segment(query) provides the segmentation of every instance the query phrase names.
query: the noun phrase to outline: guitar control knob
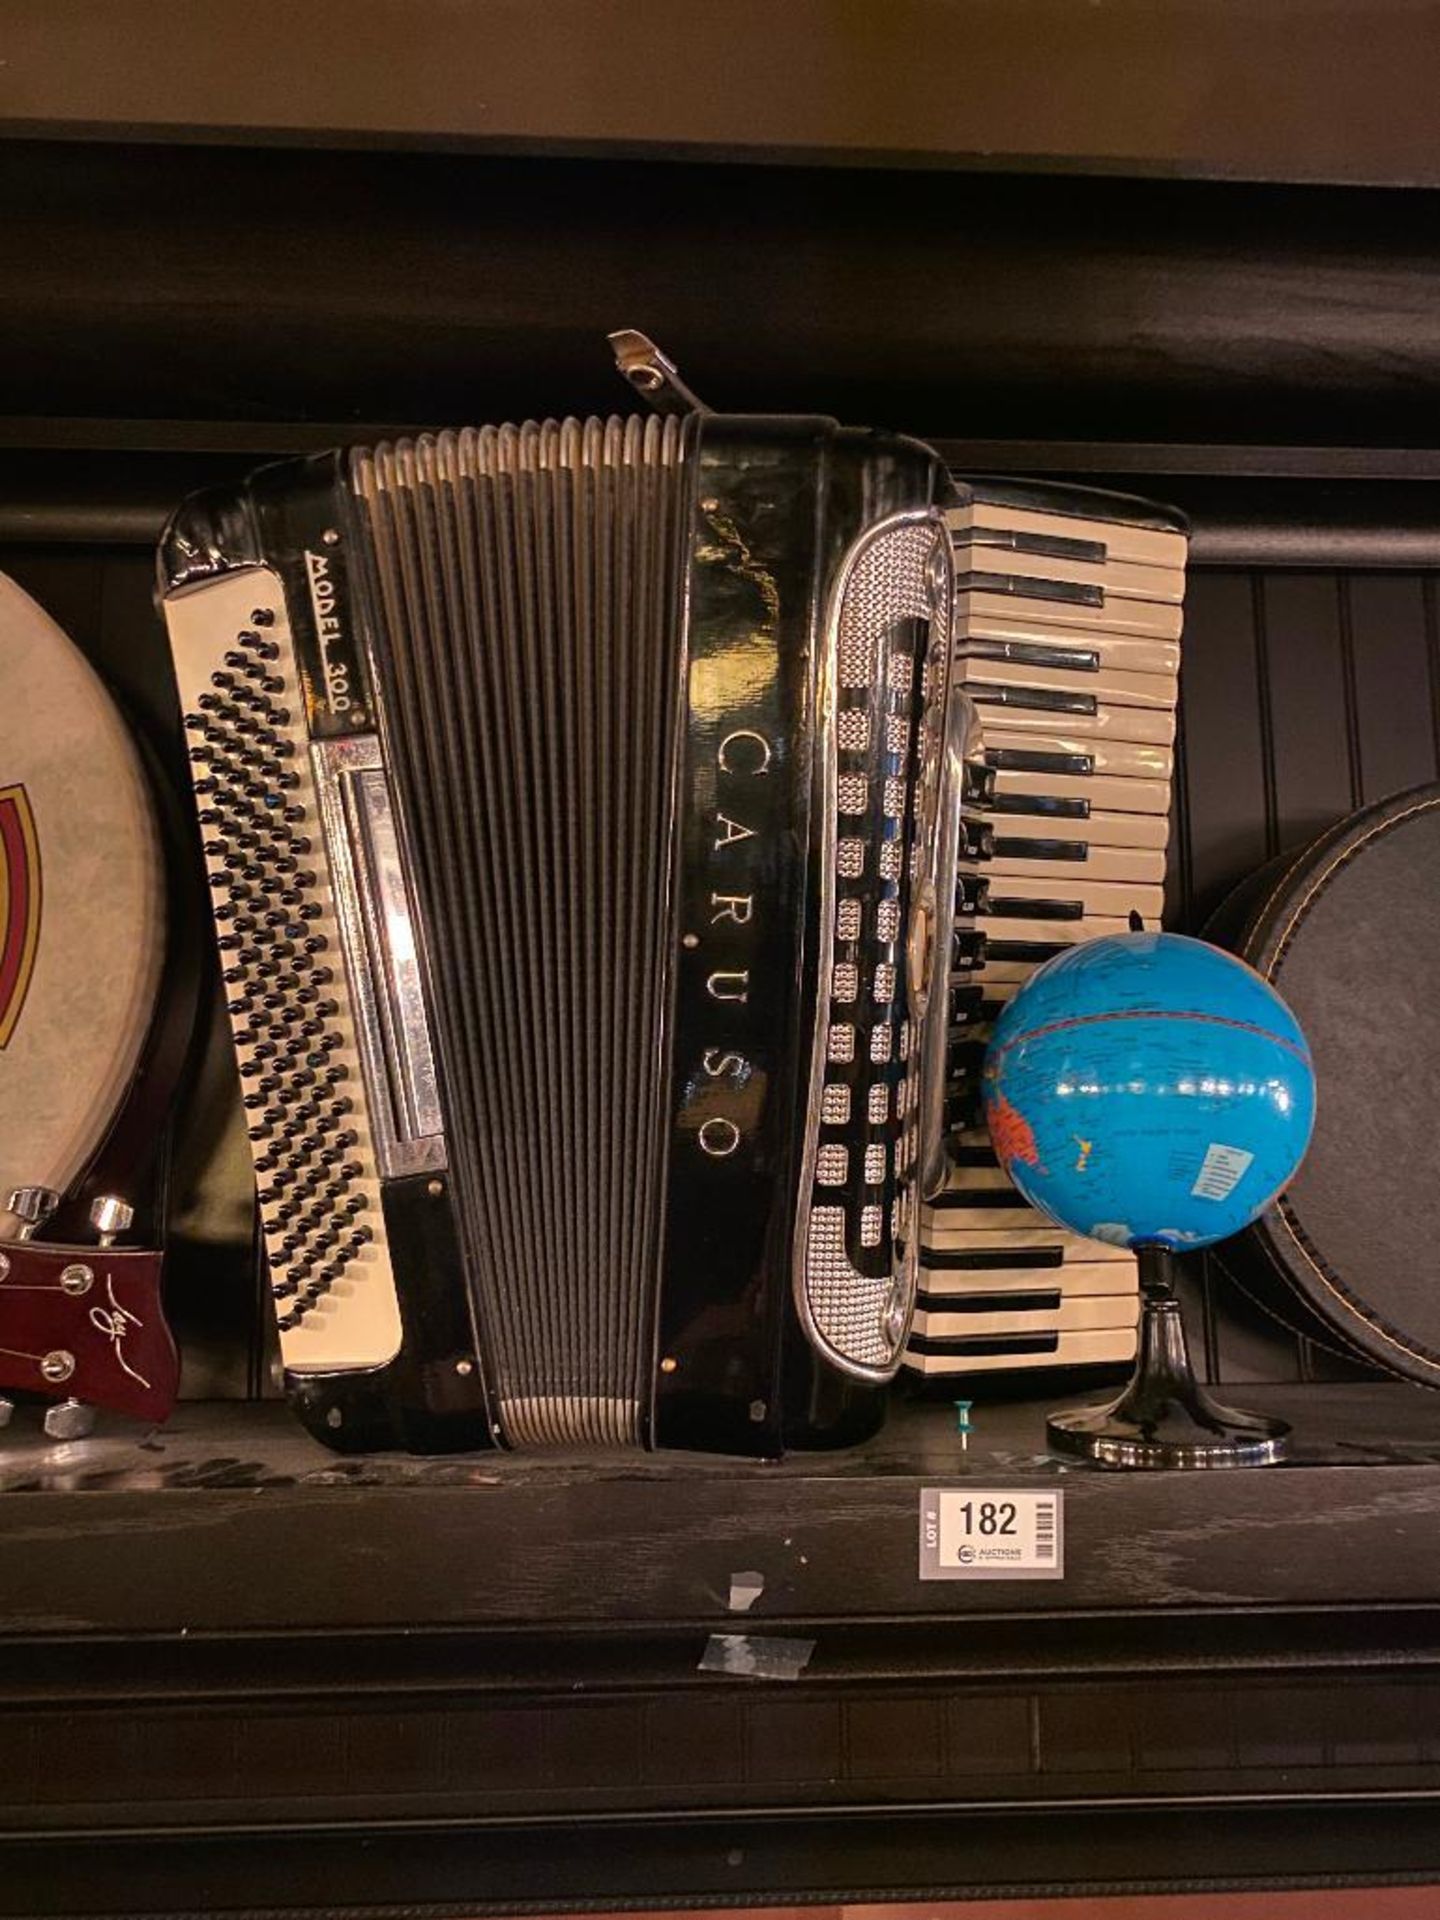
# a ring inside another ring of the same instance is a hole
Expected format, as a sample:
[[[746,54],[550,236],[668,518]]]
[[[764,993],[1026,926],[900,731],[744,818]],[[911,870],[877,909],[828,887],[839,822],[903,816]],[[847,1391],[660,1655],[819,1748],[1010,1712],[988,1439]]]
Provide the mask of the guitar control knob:
[[[0,1430],[9,1425],[14,1411],[14,1402],[0,1395]]]
[[[26,1186],[12,1190],[7,1201],[7,1210],[22,1222],[18,1238],[28,1241],[58,1207],[60,1195],[55,1191],[41,1186]]]
[[[99,1243],[102,1247],[111,1246],[120,1235],[129,1230],[134,1218],[134,1208],[119,1196],[106,1194],[97,1196],[92,1202],[89,1212],[90,1223],[97,1231]]]
[[[49,1438],[66,1441],[86,1438],[95,1426],[95,1412],[73,1397],[50,1406],[46,1411],[43,1420],[44,1431]]]

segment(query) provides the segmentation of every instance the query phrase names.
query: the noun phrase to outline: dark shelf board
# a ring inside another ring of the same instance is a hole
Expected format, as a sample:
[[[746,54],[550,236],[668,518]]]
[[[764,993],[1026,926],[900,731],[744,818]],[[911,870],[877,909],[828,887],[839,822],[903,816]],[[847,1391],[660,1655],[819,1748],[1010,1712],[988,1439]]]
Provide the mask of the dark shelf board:
[[[64,1447],[42,1443],[22,1414],[0,1461],[0,1914],[434,1915],[635,1904],[727,1903],[1434,1877],[1440,1866],[1440,1401],[1399,1385],[1245,1390],[1297,1421],[1297,1464],[1253,1473],[1118,1476],[1067,1471],[1040,1454],[1044,1400],[986,1403],[967,1457],[946,1404],[902,1403],[882,1440],[856,1454],[762,1466],[710,1460],[334,1459],[308,1441],[279,1406],[185,1406],[165,1433],[109,1432]],[[964,1480],[1066,1489],[1069,1565],[1064,1583],[919,1584],[916,1575],[919,1488]],[[701,1651],[717,1631],[813,1639],[804,1671],[785,1683],[700,1671]],[[742,1569],[766,1576],[752,1611],[729,1610],[730,1577]]]
[[[731,1573],[760,1570],[766,1589],[745,1622],[899,1620],[1145,1608],[1362,1607],[1430,1602],[1440,1591],[1440,1402],[1418,1390],[1384,1383],[1248,1390],[1247,1397],[1292,1418],[1299,1438],[1294,1466],[1250,1473],[1119,1475],[1063,1467],[1043,1453],[1043,1401],[985,1404],[975,1445],[961,1454],[944,1404],[902,1405],[878,1445],[843,1456],[793,1456],[779,1466],[708,1459],[333,1458],[303,1436],[280,1406],[186,1406],[164,1432],[108,1434],[60,1447],[13,1428],[0,1461],[0,1631],[13,1635],[446,1628],[495,1629],[735,1624],[727,1610]],[[1069,1559],[1064,1582],[922,1583],[917,1578],[918,1500],[924,1485],[964,1480],[976,1485],[1064,1485]],[[95,1551],[103,1536],[144,1579],[117,1577],[117,1556]]]

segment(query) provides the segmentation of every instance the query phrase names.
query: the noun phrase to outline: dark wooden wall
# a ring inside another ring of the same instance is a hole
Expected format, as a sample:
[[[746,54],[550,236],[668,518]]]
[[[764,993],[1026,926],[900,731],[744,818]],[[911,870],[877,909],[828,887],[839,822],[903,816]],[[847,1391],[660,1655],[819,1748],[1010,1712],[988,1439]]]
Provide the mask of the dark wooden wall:
[[[152,606],[149,548],[167,507],[191,487],[282,453],[394,426],[626,406],[603,340],[608,327],[638,323],[660,338],[711,402],[730,409],[819,410],[935,438],[961,468],[1077,474],[1177,501],[1196,522],[1170,893],[1171,924],[1196,931],[1237,880],[1352,807],[1440,772],[1437,458],[1421,396],[1440,385],[1440,227],[1429,195],[1149,181],[426,154],[285,152],[23,142],[0,147],[0,560],[93,655],[172,774],[181,769],[163,640]],[[219,1027],[179,1125],[171,1185],[171,1298],[185,1343],[187,1394],[247,1396],[266,1390],[268,1364],[248,1239],[245,1164],[224,1132],[234,1089]],[[1214,1377],[1294,1379],[1333,1371],[1202,1270],[1195,1282]]]
[[[967,438],[1424,447],[1429,423],[1419,399],[1440,369],[1440,232],[1428,194],[1151,181],[445,156],[0,144],[0,418],[96,416],[241,423],[424,421],[614,408],[619,394],[603,342],[608,328],[633,324],[659,338],[716,407],[821,411],[910,431]]]

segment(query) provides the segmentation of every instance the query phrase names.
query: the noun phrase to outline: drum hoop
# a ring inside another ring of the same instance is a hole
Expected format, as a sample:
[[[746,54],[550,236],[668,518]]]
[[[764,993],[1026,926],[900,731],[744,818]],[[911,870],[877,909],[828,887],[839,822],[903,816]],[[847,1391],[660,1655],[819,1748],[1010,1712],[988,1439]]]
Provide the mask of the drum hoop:
[[[1351,862],[1362,850],[1418,815],[1440,809],[1440,785],[1431,783],[1379,802],[1363,828],[1353,814],[1301,852],[1283,872],[1261,909],[1250,916],[1245,931],[1246,945],[1252,945],[1271,914],[1284,911],[1279,905],[1295,875],[1320,858],[1311,882],[1275,938],[1269,932],[1259,943],[1259,956],[1243,955],[1262,977],[1273,983],[1304,919],[1336,873]],[[1309,1237],[1284,1194],[1253,1228],[1254,1241],[1290,1285],[1304,1297],[1304,1290],[1270,1242],[1272,1218],[1281,1224],[1292,1249],[1347,1319],[1356,1322],[1383,1347],[1392,1348],[1425,1372],[1418,1375],[1406,1368],[1407,1377],[1440,1381],[1440,1356],[1397,1328],[1369,1301],[1351,1291]],[[1335,1329],[1338,1338],[1346,1339],[1343,1325]]]

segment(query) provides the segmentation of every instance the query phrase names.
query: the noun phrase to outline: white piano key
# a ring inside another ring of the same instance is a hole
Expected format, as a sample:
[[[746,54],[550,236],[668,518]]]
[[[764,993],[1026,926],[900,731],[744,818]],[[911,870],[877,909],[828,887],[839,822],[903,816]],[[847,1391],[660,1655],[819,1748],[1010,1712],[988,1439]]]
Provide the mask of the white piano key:
[[[1019,800],[1035,800],[1036,811],[1000,810],[985,806],[974,808],[973,815],[992,826],[997,837],[1054,839],[1084,843],[1091,847],[1112,847],[1125,850],[1154,852],[1161,856],[1161,877],[1164,870],[1163,856],[1170,840],[1168,814],[1115,812],[1093,807],[1084,815],[1072,817],[1043,810],[1046,799],[1076,800],[1089,796],[1039,794],[1014,796]]]
[[[998,995],[1002,990],[1022,985],[1043,964],[1074,945],[1083,944],[1083,939],[1068,942],[1057,939],[1023,943],[987,938],[980,959],[966,963],[953,959],[950,980],[952,986],[979,985],[987,996]]]
[[[1154,524],[1158,517],[1145,510],[1143,518],[1107,517],[1105,503],[1112,496],[1086,489],[1055,489],[1056,495],[1064,498],[1064,506],[1040,505],[1045,490],[1036,489],[1034,500],[1021,504],[1006,498],[985,497],[984,483],[979,484],[976,496],[947,511],[945,518],[953,533],[979,528],[1104,544],[1107,560],[1183,572],[1187,564],[1188,540],[1186,533]],[[1136,502],[1143,511],[1148,503]]]
[[[1003,833],[997,824],[996,839],[1008,848],[1029,841],[1059,840],[1062,845],[1076,850],[1077,857],[1064,859],[1026,856],[1017,850],[977,864],[977,870],[1041,877],[1047,881],[1047,892],[1052,886],[1062,892],[1071,877],[1135,887],[1163,886],[1166,869],[1166,853],[1151,849],[1087,844],[1084,840],[1047,833],[1041,830],[1015,832],[1013,821],[1007,819]]]
[[[987,994],[1003,985],[1022,985],[1042,962],[1034,959],[1014,960],[996,958],[986,960],[978,966],[955,972],[951,979],[956,984],[976,983],[983,986]]]
[[[913,1322],[913,1334],[932,1339],[969,1339],[1039,1330],[1062,1331],[1125,1328],[1134,1326],[1138,1311],[1138,1296],[1094,1295],[1069,1297],[1028,1309],[1002,1308],[988,1311],[936,1309],[927,1305],[916,1309]],[[1035,1289],[1042,1296],[1046,1289]]]
[[[987,1129],[981,1125],[973,1128],[968,1128],[953,1135],[953,1143],[958,1147],[968,1151],[993,1153],[993,1145]],[[958,1173],[964,1170],[958,1166],[953,1171]]]
[[[1030,1337],[1045,1341],[1044,1347],[1023,1344],[1024,1335],[1016,1334],[1012,1349],[980,1354],[960,1352],[923,1353],[911,1347],[904,1358],[906,1367],[923,1376],[963,1378],[984,1373],[1133,1362],[1138,1338],[1134,1327],[1063,1332]]]
[[[1066,627],[1084,626],[1111,633],[1131,633],[1163,640],[1178,640],[1183,628],[1183,609],[1178,605],[1134,599],[1106,599],[1101,606],[1064,596],[1063,584],[1035,580],[1034,591],[1025,591],[1026,581],[1019,567],[1009,570],[1014,585],[999,591],[969,584],[963,575],[956,579],[955,616],[960,624],[987,621],[1009,613],[1039,624]],[[1044,589],[1052,583],[1055,597],[1048,596]]]
[[[980,752],[1040,753],[1069,758],[1084,757],[1092,763],[1087,773],[1068,775],[1073,778],[1104,776],[1168,783],[1174,775],[1174,754],[1169,747],[1092,735],[1081,736],[1069,730],[1063,720],[1057,720],[1049,732],[1012,732],[1006,724],[985,725],[980,731]],[[1055,772],[1052,768],[1039,769],[1042,775]]]
[[[930,1203],[922,1229],[922,1264],[926,1264],[929,1256],[942,1253],[1002,1253],[1023,1250],[1058,1249],[1062,1255],[1072,1250],[1087,1262],[1134,1259],[1126,1248],[1110,1246],[1057,1226],[1035,1211],[1024,1226],[977,1229],[963,1224],[970,1209],[950,1209]]]
[[[1085,914],[1120,920],[1126,931],[1129,913],[1137,912],[1146,923],[1158,925],[1163,911],[1163,888],[1153,884],[1092,880],[1054,862],[1003,860],[964,864],[964,870],[989,878],[991,896],[1012,897],[1021,893],[1034,900],[1079,902]]]
[[[976,1243],[995,1234],[1025,1231],[1040,1224],[1050,1225],[1012,1189],[977,1190],[981,1198],[1009,1204],[967,1205],[961,1208],[949,1208],[932,1219],[942,1222],[947,1231],[960,1231],[976,1237]],[[929,1220],[922,1227],[922,1265],[926,1248],[942,1248],[950,1243],[938,1236],[939,1229]]]
[[[1023,981],[1019,980],[996,978],[992,980],[976,981],[971,974],[960,973],[952,976],[952,985],[961,988],[980,986],[983,990],[983,1001],[999,1006],[1007,1004],[1015,995]]]
[[[984,741],[994,732],[1053,735],[1058,729],[1077,738],[1112,739],[1169,748],[1175,743],[1176,719],[1174,707],[1145,707],[1103,700],[1093,688],[1094,704],[1082,712],[1054,704],[1063,695],[1073,696],[1088,690],[1072,687],[1065,689],[1030,689],[1032,697],[1026,698],[1027,689],[983,681],[967,682],[962,671],[961,678],[977,711]]]
[[[1119,1301],[1134,1300],[1138,1294],[1138,1269],[1134,1260],[1090,1262],[1077,1259],[1049,1269],[1017,1268],[977,1271],[927,1270],[922,1255],[920,1288],[935,1301],[985,1294],[992,1295],[1019,1294],[1058,1290],[1063,1297],[1104,1297]]]
[[[956,669],[961,683],[968,688],[995,686],[1049,690],[1060,693],[1089,695],[1101,703],[1173,713],[1178,702],[1178,679],[1173,673],[1129,673],[1106,667],[1094,672],[1005,660],[994,660],[968,653],[960,646],[956,652]]]
[[[963,604],[958,613],[954,633],[957,645],[971,651],[987,646],[1041,647],[1098,656],[1099,664],[1123,671],[1179,674],[1180,641],[1119,633],[1077,620],[1072,626],[1029,620],[1023,611],[982,618],[971,617]]]
[[[943,1191],[950,1193],[986,1195],[997,1191],[1012,1192],[1017,1191],[1002,1168],[998,1164],[970,1166],[951,1166]],[[988,1146],[988,1135],[981,1130],[968,1130],[967,1138],[977,1135]]]
[[[952,527],[952,563],[958,583],[971,574],[1002,574],[1099,588],[1107,598],[1143,600],[1178,606],[1183,602],[1185,577],[1182,569],[1140,565],[1116,558],[1092,559],[1081,553],[1044,554],[1021,547],[985,541],[983,531],[977,539],[974,530]],[[1001,529],[986,529],[994,535]]]
[[[1026,939],[1072,945],[1086,940],[1129,931],[1128,917],[1115,917],[1099,914],[1087,914],[1078,919],[1013,917],[1001,913],[958,917],[957,924],[962,930],[972,926],[986,933],[988,938],[1015,941]],[[1008,885],[998,893],[1001,901],[1015,897]]]
[[[1008,796],[1071,798],[1088,801],[1094,810],[1126,816],[1148,816],[1168,821],[1172,789],[1168,779],[1125,778],[1106,774],[1067,775],[995,769],[995,792]]]

